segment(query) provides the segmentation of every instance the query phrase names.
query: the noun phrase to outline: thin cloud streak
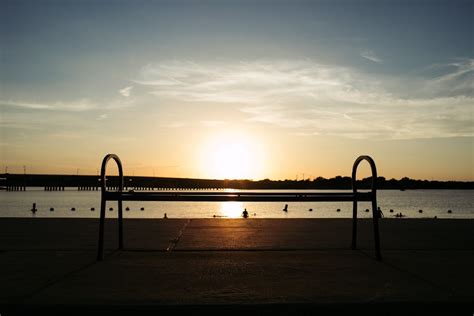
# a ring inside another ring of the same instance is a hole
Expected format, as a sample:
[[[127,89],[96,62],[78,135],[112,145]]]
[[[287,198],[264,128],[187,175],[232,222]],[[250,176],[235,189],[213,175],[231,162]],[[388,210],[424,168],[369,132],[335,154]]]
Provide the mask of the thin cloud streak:
[[[472,97],[474,97],[474,59],[457,59],[456,61],[444,64],[435,65],[430,69],[441,71],[441,74],[432,78],[427,80],[423,89],[425,91],[435,91],[435,94],[452,96],[461,95]]]
[[[132,89],[133,89],[133,86],[129,86],[119,90],[119,92],[122,96],[126,97],[130,97]]]
[[[88,99],[81,99],[77,100],[68,102],[60,101],[48,103],[30,102],[21,101],[13,100],[0,100],[0,107],[6,107],[21,108],[33,110],[46,111],[53,111],[76,112],[82,112],[100,109],[103,110],[111,110],[123,108],[131,106],[135,103],[130,100],[124,100],[114,101],[116,100],[101,103],[95,102]]]
[[[376,55],[372,50],[366,50],[362,52],[361,52],[360,56],[366,59],[375,63],[379,63],[379,64],[383,63],[383,60]]]
[[[23,108],[35,110],[50,110],[69,111],[78,112],[90,110],[96,108],[96,105],[92,103],[87,99],[83,99],[67,103],[62,102],[46,103],[25,102],[21,101],[7,100],[0,100],[0,105],[7,106]]]

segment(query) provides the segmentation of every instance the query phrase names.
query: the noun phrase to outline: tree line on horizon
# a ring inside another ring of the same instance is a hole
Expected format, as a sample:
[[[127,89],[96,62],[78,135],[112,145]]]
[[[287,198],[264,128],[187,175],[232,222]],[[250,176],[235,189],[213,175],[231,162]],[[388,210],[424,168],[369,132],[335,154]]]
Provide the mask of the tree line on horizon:
[[[326,189],[352,189],[352,178],[347,176],[337,176],[333,178],[318,177],[313,179],[297,180],[274,180],[266,179],[257,181],[245,180],[223,180],[229,182],[228,184],[238,189]],[[378,189],[394,189],[398,190],[419,189],[474,189],[474,182],[470,181],[449,181],[427,180],[418,180],[405,177],[399,180],[393,178],[388,180],[382,176],[377,178],[376,184]],[[370,189],[372,184],[372,177],[368,177],[357,181],[357,187],[363,189]]]
[[[318,177],[313,179],[295,180],[273,180],[269,179],[257,180],[231,180],[179,178],[151,177],[134,176],[124,176],[124,184],[126,188],[165,188],[188,189],[223,189],[227,188],[240,189],[352,189],[352,181],[351,177],[345,176],[337,176],[333,178]],[[1,179],[0,187],[11,186],[25,186],[42,187],[52,186],[65,187],[100,187],[99,177],[90,175],[44,175],[4,174],[0,175]],[[377,189],[384,189],[406,190],[421,189],[474,189],[474,181],[449,181],[427,180],[417,180],[406,177],[399,179],[388,179],[381,176],[377,178]],[[372,177],[357,180],[357,187],[363,189],[371,189]],[[118,176],[108,176],[107,186],[118,186]]]

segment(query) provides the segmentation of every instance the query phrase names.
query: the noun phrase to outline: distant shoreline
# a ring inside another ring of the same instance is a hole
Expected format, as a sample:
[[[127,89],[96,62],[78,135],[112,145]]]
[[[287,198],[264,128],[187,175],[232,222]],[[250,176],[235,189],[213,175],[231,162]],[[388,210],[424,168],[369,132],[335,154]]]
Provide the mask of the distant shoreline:
[[[328,179],[321,177],[302,180],[272,180],[268,179],[260,180],[197,179],[187,178],[146,177],[136,176],[124,176],[124,185],[126,189],[144,190],[157,189],[190,189],[213,190],[223,189],[278,190],[343,190],[352,188],[351,178],[346,176],[338,176]],[[33,174],[0,174],[0,188],[6,189],[10,188],[41,187],[46,189],[61,190],[67,187],[73,187],[88,190],[97,190],[101,185],[98,175],[55,175]],[[474,190],[474,181],[453,181],[419,180],[412,179],[405,177],[401,179],[387,179],[383,177],[377,177],[377,189],[386,190],[417,190],[421,189],[436,190]],[[357,181],[359,189],[370,189],[372,181],[371,176]],[[118,187],[118,176],[108,176],[107,187]]]

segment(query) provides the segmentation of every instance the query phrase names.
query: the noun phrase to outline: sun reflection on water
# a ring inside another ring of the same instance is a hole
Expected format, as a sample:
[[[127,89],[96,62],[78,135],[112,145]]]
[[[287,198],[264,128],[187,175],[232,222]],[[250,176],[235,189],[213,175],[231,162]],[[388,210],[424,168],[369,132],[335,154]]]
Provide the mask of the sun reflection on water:
[[[220,208],[219,210],[222,215],[220,215],[229,218],[236,218],[240,217],[244,209],[243,207],[243,203],[241,202],[221,202],[220,204]]]

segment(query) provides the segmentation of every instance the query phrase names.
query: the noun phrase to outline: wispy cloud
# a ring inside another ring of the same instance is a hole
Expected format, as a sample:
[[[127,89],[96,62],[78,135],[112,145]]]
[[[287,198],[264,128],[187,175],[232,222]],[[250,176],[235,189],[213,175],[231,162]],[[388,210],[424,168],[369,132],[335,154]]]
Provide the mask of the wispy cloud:
[[[383,63],[383,60],[379,57],[371,50],[365,50],[361,52],[360,56],[366,59],[376,63]]]
[[[0,127],[3,128],[13,129],[30,130],[34,131],[40,129],[38,126],[26,123],[19,122],[13,121],[5,121],[4,119],[0,119]]]
[[[104,114],[100,114],[97,118],[97,120],[104,120],[108,118],[108,114],[102,113]]]
[[[131,94],[131,92],[133,88],[133,86],[129,86],[124,88],[118,91],[121,95],[125,97],[129,97]]]
[[[106,110],[110,110],[128,107],[134,103],[128,100],[112,100],[104,102],[99,102],[88,99],[80,99],[78,100],[69,101],[43,102],[26,101],[12,100],[0,100],[0,106],[7,107],[21,108],[33,110],[57,111],[72,112],[81,112],[99,109]]]
[[[249,121],[270,124],[293,129],[300,135],[330,135],[361,139],[365,138],[392,139],[430,138],[439,137],[473,136],[474,128],[472,110],[470,106],[473,100],[469,98],[445,98],[437,100],[420,100],[407,103],[397,100],[380,105],[376,104],[359,104],[358,106],[340,107],[306,106],[299,109],[292,106],[274,106],[248,107],[240,109],[245,113],[249,114]]]
[[[148,65],[141,70],[140,78],[134,82],[150,87],[149,93],[164,98],[177,99],[192,102],[203,102],[256,104],[265,103],[270,99],[282,98],[291,99],[302,97],[318,97],[336,89],[351,89],[342,81],[351,75],[344,67],[328,66],[314,63],[310,61],[271,61],[251,62],[202,64],[175,61],[167,63]]]
[[[83,99],[70,102],[62,102],[44,103],[28,102],[12,100],[0,100],[0,104],[4,106],[18,107],[23,108],[35,110],[49,110],[72,111],[76,112],[84,111],[96,108],[96,104],[92,103],[89,99]]]
[[[248,121],[275,125],[294,130],[293,132],[308,135],[324,134],[356,138],[420,138],[458,136],[474,136],[474,129],[472,85],[473,61],[469,59],[463,59],[451,64],[442,75],[425,78],[416,78],[382,77],[365,73],[346,67],[320,64],[310,60],[280,60],[231,63],[198,63],[182,61],[175,61],[148,65],[142,69],[136,83],[149,88],[148,92],[160,98],[190,102],[211,102],[222,105],[228,103],[236,104],[242,112],[248,115]],[[396,82],[401,94],[389,89],[389,83]]]
[[[453,96],[462,95],[474,97],[474,59],[457,59],[455,61],[443,64],[433,65],[430,69],[436,72],[434,76],[426,80],[423,89],[426,92],[430,91],[438,95],[444,95]]]

